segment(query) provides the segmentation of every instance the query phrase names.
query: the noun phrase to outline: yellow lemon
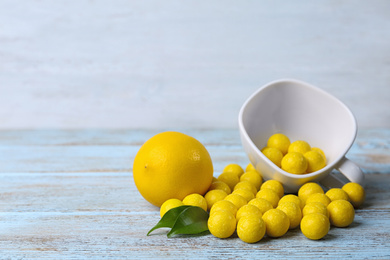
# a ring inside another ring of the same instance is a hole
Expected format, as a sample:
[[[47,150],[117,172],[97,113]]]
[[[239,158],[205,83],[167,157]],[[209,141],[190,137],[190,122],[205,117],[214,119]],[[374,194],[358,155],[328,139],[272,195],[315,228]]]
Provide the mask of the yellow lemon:
[[[328,206],[331,201],[329,197],[326,195],[322,193],[314,193],[309,196],[306,201],[306,204],[313,202],[319,202],[325,205],[326,206]]]
[[[360,184],[351,182],[346,184],[341,188],[348,194],[348,196],[350,201],[355,208],[357,208],[359,207],[364,203],[365,199],[365,191],[364,189]]]
[[[244,171],[240,165],[236,164],[228,164],[223,170],[223,172],[231,172],[235,173],[239,178],[244,172]]]
[[[229,211],[224,210],[220,210],[211,214],[208,220],[208,228],[211,234],[219,238],[227,238],[231,236],[234,232],[236,228],[236,220],[234,215]]]
[[[231,212],[235,217],[238,209],[231,201],[223,200],[222,200],[215,203],[214,204],[211,208],[210,211],[210,215],[217,211],[223,210]]]
[[[306,215],[303,217],[300,225],[302,233],[308,238],[313,240],[317,240],[322,238],[326,235],[328,234],[330,227],[330,223],[328,218],[322,214],[314,213],[312,214]]]
[[[309,144],[305,141],[301,140],[298,140],[291,143],[288,149],[288,153],[293,152],[297,152],[302,154],[302,155],[311,150],[311,148]]]
[[[298,196],[304,203],[305,204],[308,197],[313,194],[317,193],[321,193],[324,194],[324,192],[322,188],[319,184],[312,182],[308,182],[301,186],[298,191]]]
[[[284,202],[288,202],[288,201],[296,203],[300,208],[302,210],[304,206],[304,204],[300,198],[296,195],[292,194],[288,194],[284,196],[279,200],[279,201],[278,205]]]
[[[289,229],[293,229],[299,226],[300,223],[302,218],[302,212],[300,208],[296,203],[292,202],[284,202],[279,204],[278,203],[277,209],[279,209],[283,211],[288,217],[290,221],[290,225]]]
[[[202,195],[194,193],[196,194],[191,194],[186,196],[182,201],[184,205],[196,206],[201,208],[207,211],[208,206],[206,200]]]
[[[305,153],[304,156],[306,159],[308,164],[307,168],[307,172],[309,173],[317,171],[325,167],[326,163],[325,158],[319,152],[312,150]]]
[[[161,205],[160,212],[160,216],[163,217],[167,211],[171,210],[170,209],[178,207],[183,205],[182,201],[177,199],[168,199]]]
[[[262,198],[254,198],[248,202],[248,204],[253,205],[260,209],[260,210],[262,213],[263,214],[269,210],[274,208],[273,207],[272,205],[269,201]]]
[[[236,216],[236,220],[239,221],[240,218],[247,215],[254,214],[261,218],[262,217],[262,213],[259,208],[253,205],[249,204],[242,206],[237,212]]]
[[[270,137],[269,138],[267,142],[267,147],[272,147],[278,149],[284,154],[286,154],[290,145],[290,141],[288,137],[285,135],[280,133],[276,133]]]
[[[230,188],[225,182],[219,181],[218,180],[213,182],[212,183],[209,188],[209,190],[215,190],[217,189],[225,191],[228,195],[229,194],[231,193],[231,189]]]
[[[296,152],[288,152],[283,158],[281,162],[281,166],[284,171],[294,174],[301,174],[306,173],[307,167],[308,166],[306,158],[300,153]]]
[[[225,191],[217,189],[215,190],[210,190],[205,194],[205,198],[207,203],[207,209],[210,210],[213,205],[217,202],[224,199],[228,194]]]
[[[283,156],[283,154],[279,149],[271,147],[266,147],[261,150],[261,151],[264,155],[276,165],[279,167],[281,167],[281,163]]]
[[[233,172],[224,172],[220,174],[217,179],[225,183],[229,186],[230,190],[233,191],[235,185],[239,182],[239,178],[237,174]]]
[[[261,216],[253,215],[246,215],[241,218],[238,222],[237,227],[237,234],[239,238],[243,241],[247,243],[255,243],[259,241],[264,237],[266,230],[266,226]]]
[[[331,200],[332,201],[341,199],[349,201],[349,197],[348,195],[345,191],[340,188],[331,188],[325,193]]]
[[[335,200],[330,203],[327,208],[329,213],[329,218],[331,222],[331,224],[337,227],[346,227],[350,225],[353,222],[355,214],[354,208],[351,203],[345,200]]]
[[[279,198],[283,197],[284,193],[284,188],[282,184],[279,181],[275,180],[267,180],[267,181],[263,183],[260,189],[268,189],[266,188],[273,190],[278,194]]]
[[[317,202],[312,202],[305,205],[302,211],[302,215],[305,216],[314,213],[319,213],[325,215],[323,216],[329,217],[329,212],[328,214],[327,205],[326,207],[323,203]]]
[[[240,178],[240,181],[248,181],[252,183],[256,188],[257,192],[258,191],[262,183],[262,178],[260,174],[256,171],[254,170],[253,170],[245,172]]]
[[[211,158],[205,147],[196,139],[182,133],[171,131],[157,134],[145,142],[136,154],[133,165],[133,175],[136,187],[143,197],[153,205],[159,206],[168,199],[175,198],[181,200],[186,196],[193,193],[204,194],[206,193],[212,181],[213,175],[213,166]]]
[[[284,235],[288,230],[290,226],[290,222],[288,216],[282,211],[278,209],[271,209],[264,213],[262,217],[266,225],[266,232],[268,236],[273,237],[280,237]]]

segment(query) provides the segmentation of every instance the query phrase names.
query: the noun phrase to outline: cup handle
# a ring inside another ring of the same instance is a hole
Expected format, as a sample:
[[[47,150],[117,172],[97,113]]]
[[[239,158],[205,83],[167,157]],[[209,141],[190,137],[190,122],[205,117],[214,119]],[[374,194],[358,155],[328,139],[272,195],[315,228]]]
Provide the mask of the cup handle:
[[[364,175],[360,168],[353,162],[345,157],[344,157],[335,168],[343,174],[346,178],[352,182],[354,182],[358,183],[362,185],[364,180]],[[330,173],[327,177],[320,181],[321,184],[327,187],[341,188],[345,183],[345,182],[336,177],[334,174]]]

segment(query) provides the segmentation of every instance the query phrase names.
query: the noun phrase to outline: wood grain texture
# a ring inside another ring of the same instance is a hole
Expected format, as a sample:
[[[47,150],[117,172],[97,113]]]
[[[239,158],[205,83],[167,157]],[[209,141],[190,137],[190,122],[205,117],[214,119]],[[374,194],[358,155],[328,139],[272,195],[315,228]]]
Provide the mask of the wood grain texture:
[[[362,127],[390,127],[388,103],[390,99],[389,79],[390,5],[388,0],[296,1],[281,4],[272,0],[252,1],[196,1],[158,0],[140,1],[112,0],[109,5],[103,0],[54,1],[46,0],[30,0],[16,6],[12,0],[1,0],[0,8],[0,129],[59,128],[151,128],[174,127],[209,128],[236,128],[238,111],[245,100],[262,85],[279,78],[294,78],[309,82],[335,95],[350,107]]]
[[[385,129],[360,130],[357,140],[347,156],[362,167],[366,174],[367,199],[363,207],[357,210],[354,223],[349,228],[332,228],[326,238],[320,241],[312,241],[305,238],[298,229],[290,231],[284,236],[277,239],[266,238],[255,244],[245,244],[235,236],[228,239],[218,239],[213,236],[166,238],[166,230],[157,230],[150,236],[146,236],[147,231],[160,219],[158,209],[145,201],[137,191],[132,178],[131,167],[135,154],[144,141],[162,130],[111,130],[84,130],[0,131],[0,245],[1,259],[56,259],[60,258],[75,259],[113,259],[156,258],[183,259],[234,258],[241,259],[264,258],[323,258],[390,259],[390,247],[388,243],[390,231],[389,176],[390,172],[389,131]],[[234,162],[246,166],[248,161],[242,149],[237,130],[181,130],[186,133],[192,135],[205,144],[213,159],[216,177],[226,164]]]

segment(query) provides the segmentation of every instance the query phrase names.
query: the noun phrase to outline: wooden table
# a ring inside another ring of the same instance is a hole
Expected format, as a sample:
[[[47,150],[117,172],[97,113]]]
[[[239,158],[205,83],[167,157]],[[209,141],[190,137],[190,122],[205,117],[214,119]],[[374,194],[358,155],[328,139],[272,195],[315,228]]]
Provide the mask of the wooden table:
[[[327,236],[319,241],[307,240],[298,229],[289,232],[281,238],[273,239],[266,237],[256,244],[245,244],[235,236],[228,239],[218,239],[212,236],[167,238],[165,230],[156,231],[152,236],[146,236],[147,231],[159,220],[159,210],[144,200],[135,188],[132,176],[132,162],[136,153],[143,142],[162,130],[62,130],[0,131],[0,259],[56,259],[61,258],[84,259],[163,258],[215,258],[219,259],[286,258],[375,258],[390,259],[389,233],[390,229],[390,177],[390,129],[366,129],[360,130],[356,141],[347,156],[361,166],[366,175],[367,198],[363,208],[356,211],[355,222],[349,228],[332,228]],[[227,163],[238,163],[246,167],[248,160],[242,149],[237,129],[223,130],[181,130],[205,144],[213,159],[216,177]]]

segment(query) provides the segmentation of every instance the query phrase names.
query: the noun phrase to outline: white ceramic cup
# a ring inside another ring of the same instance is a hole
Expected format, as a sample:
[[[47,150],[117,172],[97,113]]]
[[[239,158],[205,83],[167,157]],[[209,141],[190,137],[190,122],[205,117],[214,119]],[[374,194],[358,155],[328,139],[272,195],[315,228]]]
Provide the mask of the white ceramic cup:
[[[331,95],[318,88],[303,82],[295,80],[277,80],[262,87],[252,95],[243,105],[239,113],[239,127],[242,144],[251,162],[262,175],[265,180],[274,179],[280,181],[284,186],[286,192],[295,193],[305,182],[319,182],[327,187],[340,187],[345,183],[331,173],[334,168],[339,171],[350,181],[362,184],[364,179],[364,175],[360,168],[345,156],[355,140],[357,132],[357,125],[354,115],[343,103]],[[292,142],[296,140],[305,140],[313,147],[318,147],[323,150],[327,158],[327,165],[322,169],[312,173],[298,175],[289,173],[283,170],[270,161],[260,150],[265,147],[269,137],[276,133],[282,133],[289,137]]]

